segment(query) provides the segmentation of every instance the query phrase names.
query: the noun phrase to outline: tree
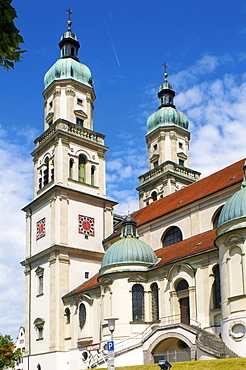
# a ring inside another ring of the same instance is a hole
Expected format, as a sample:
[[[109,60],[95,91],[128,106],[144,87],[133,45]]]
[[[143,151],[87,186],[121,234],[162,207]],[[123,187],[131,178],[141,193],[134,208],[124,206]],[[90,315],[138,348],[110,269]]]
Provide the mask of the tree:
[[[17,17],[16,10],[10,5],[13,0],[0,0],[0,65],[4,67],[6,70],[10,70],[10,68],[14,68],[14,62],[19,62],[23,58],[21,54],[27,51],[21,50],[19,44],[24,42],[23,38],[19,33],[20,31],[16,28],[13,20]]]
[[[5,368],[13,368],[15,365],[15,361],[16,361],[21,358],[22,355],[20,349],[14,350],[14,344],[12,339],[10,335],[4,335],[0,334],[0,370],[4,369]]]

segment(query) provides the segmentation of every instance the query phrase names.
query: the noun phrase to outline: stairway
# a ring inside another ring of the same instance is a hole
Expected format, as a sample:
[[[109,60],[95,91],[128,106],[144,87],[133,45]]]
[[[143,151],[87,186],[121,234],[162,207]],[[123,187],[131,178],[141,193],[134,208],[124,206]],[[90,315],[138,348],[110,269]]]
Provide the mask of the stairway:
[[[214,355],[218,358],[235,358],[239,356],[236,354],[227,347],[218,334],[214,334],[205,330],[200,330],[197,335],[196,339],[196,343],[197,347],[204,351]]]

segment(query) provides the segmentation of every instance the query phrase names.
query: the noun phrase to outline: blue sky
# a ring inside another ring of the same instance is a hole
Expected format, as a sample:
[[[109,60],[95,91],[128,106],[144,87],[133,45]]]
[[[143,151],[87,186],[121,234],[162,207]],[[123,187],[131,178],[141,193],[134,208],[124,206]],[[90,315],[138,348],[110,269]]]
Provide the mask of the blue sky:
[[[190,167],[207,175],[245,156],[246,92],[246,1],[220,0],[93,0],[89,1],[61,0],[48,1],[44,0],[14,0],[13,5],[16,9],[19,17],[16,24],[25,40],[23,47],[28,51],[11,72],[0,69],[1,90],[0,95],[0,210],[1,230],[0,245],[0,332],[12,334],[15,339],[19,326],[24,325],[24,277],[19,261],[24,260],[25,240],[25,218],[20,209],[32,199],[33,163],[29,154],[34,148],[33,141],[43,131],[43,75],[59,57],[58,43],[61,35],[65,32],[67,17],[65,9],[69,7],[73,10],[72,27],[82,45],[79,52],[80,61],[90,67],[94,78],[96,95],[94,130],[106,134],[106,145],[110,147],[107,157],[108,196],[120,203],[118,211],[127,212],[129,204],[131,211],[137,209],[138,201],[135,189],[138,185],[138,176],[147,171],[147,154],[145,140],[147,118],[158,108],[157,90],[163,81],[163,61],[168,64],[169,81],[176,91],[175,103],[177,108],[186,114],[190,122],[191,139],[190,146]]]

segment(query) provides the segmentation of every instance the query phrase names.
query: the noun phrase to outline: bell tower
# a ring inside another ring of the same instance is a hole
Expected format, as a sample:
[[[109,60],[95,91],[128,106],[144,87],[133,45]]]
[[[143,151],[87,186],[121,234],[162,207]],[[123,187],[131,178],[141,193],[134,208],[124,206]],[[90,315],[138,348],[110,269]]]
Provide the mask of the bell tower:
[[[23,209],[26,213],[26,257],[22,264],[25,268],[26,286],[26,351],[25,355],[26,369],[37,368],[37,364],[44,364],[49,355],[49,367],[58,368],[62,362],[66,363],[64,355],[70,344],[71,335],[64,326],[64,310],[61,297],[94,275],[99,269],[104,253],[102,240],[113,232],[113,207],[117,204],[107,199],[105,183],[105,160],[107,148],[104,144],[104,135],[94,131],[93,115],[95,95],[92,74],[87,66],[79,62],[78,53],[80,45],[75,34],[71,30],[72,23],[69,18],[67,31],[63,35],[59,43],[61,56],[44,76],[44,131],[35,141],[35,148],[32,153],[34,164],[34,199]]]
[[[147,128],[146,141],[148,149],[148,159],[149,171],[139,177],[140,185],[137,189],[139,193],[139,204],[140,208],[144,207],[152,202],[196,181],[200,178],[200,173],[189,168],[189,147],[190,133],[188,130],[188,120],[185,114],[177,110],[174,104],[175,92],[167,79],[168,75],[166,71],[167,66],[164,64],[165,71],[164,74],[164,82],[160,87],[158,94],[160,104],[157,111],[150,116],[147,121]]]

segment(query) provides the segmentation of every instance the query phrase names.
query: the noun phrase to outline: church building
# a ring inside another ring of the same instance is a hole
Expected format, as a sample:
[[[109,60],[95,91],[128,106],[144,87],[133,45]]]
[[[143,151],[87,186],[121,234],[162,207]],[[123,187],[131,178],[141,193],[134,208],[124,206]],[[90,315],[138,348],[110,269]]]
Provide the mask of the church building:
[[[79,61],[78,54],[80,44],[72,30],[70,19],[67,30],[59,41],[60,57],[44,76],[44,131],[35,141],[35,150],[31,153],[34,164],[34,199],[23,209],[26,214],[26,256],[24,261],[26,301],[24,370],[44,369],[76,370],[107,366],[107,343],[111,337],[106,318],[117,318],[114,333],[115,366],[138,365],[152,363],[165,359],[171,362],[246,356],[246,167],[243,159],[203,179],[199,172],[189,168],[189,123],[185,114],[177,110],[174,104],[175,91],[169,83],[166,71],[158,93],[159,109],[148,118],[146,137],[149,171],[138,178],[139,209],[120,220],[114,214],[115,201],[107,199],[105,165],[107,148],[104,143],[105,136],[94,130],[93,116],[95,95],[93,78],[90,69]]]

